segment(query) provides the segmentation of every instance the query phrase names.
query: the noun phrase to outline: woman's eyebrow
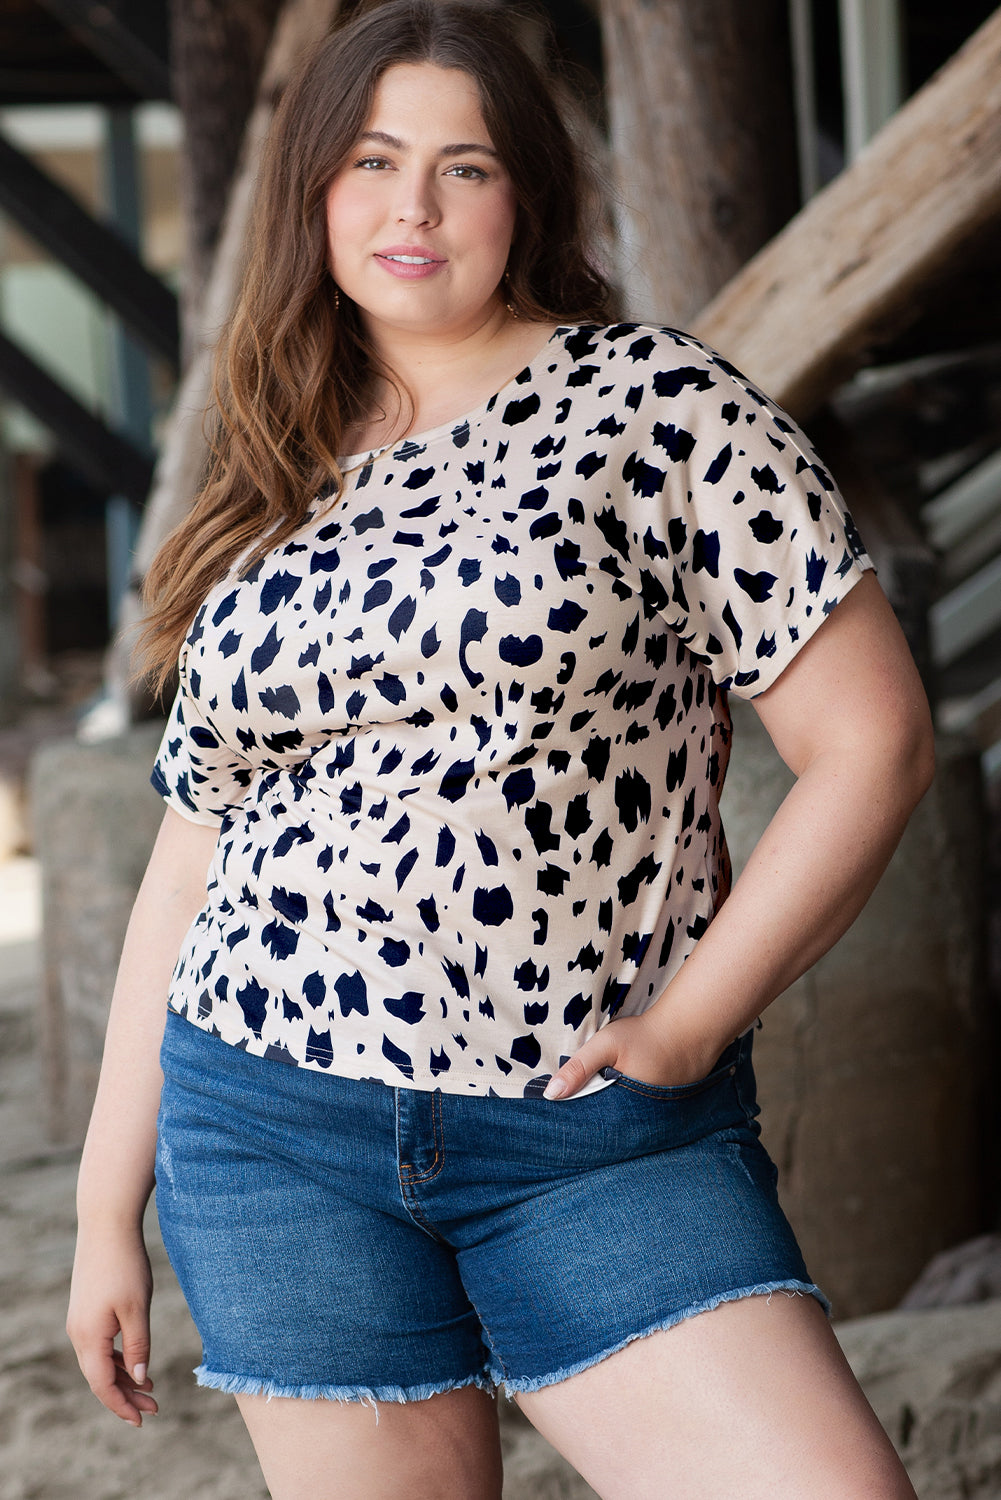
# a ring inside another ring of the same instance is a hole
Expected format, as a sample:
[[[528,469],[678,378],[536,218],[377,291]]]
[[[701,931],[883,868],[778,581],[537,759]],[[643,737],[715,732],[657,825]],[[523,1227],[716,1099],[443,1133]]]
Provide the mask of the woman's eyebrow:
[[[482,143],[467,142],[463,143],[449,143],[441,147],[438,154],[443,157],[476,152],[496,159],[498,155],[495,149]],[[360,142],[369,142],[381,144],[396,150],[404,151],[408,149],[407,143],[390,133],[378,130],[367,130],[361,135]]]
[[[442,147],[439,153],[442,157],[477,152],[496,159],[499,155],[492,147],[479,143],[460,143],[448,144]]]

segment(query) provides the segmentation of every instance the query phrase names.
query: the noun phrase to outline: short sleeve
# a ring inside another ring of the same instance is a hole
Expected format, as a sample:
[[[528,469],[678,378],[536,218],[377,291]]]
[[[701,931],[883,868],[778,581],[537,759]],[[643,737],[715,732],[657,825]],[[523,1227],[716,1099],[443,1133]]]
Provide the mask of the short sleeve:
[[[150,779],[154,788],[174,810],[190,821],[208,826],[218,824],[230,809],[240,804],[253,775],[253,768],[243,757],[233,752],[200,713],[188,690],[182,669],[181,681],[154,764]]]
[[[753,698],[768,688],[871,564],[850,515],[834,483],[799,427],[727,362],[693,340],[683,340],[682,359],[661,360],[651,400],[644,400],[643,447],[632,454],[623,472],[647,527],[634,531],[642,553],[642,591],[694,655],[707,664],[716,683],[741,697]]]

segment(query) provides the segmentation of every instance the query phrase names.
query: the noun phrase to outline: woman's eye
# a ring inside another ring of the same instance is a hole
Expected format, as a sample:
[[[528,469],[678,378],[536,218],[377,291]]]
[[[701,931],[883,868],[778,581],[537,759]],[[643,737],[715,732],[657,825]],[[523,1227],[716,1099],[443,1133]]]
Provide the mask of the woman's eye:
[[[487,174],[483,169],[469,164],[456,164],[447,169],[446,175],[451,175],[470,180],[486,180]]]
[[[356,167],[371,170],[378,170],[389,166],[388,161],[384,158],[373,156],[360,158],[355,164]]]

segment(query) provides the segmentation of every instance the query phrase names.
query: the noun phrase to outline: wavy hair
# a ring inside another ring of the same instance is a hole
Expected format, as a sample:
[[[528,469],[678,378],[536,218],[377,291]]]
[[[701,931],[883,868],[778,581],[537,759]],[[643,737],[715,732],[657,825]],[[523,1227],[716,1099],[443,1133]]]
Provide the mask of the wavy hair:
[[[203,486],[187,516],[159,549],[144,583],[147,618],[137,646],[142,668],[160,692],[169,681],[184,636],[208,592],[243,555],[246,569],[293,534],[318,494],[338,494],[343,480],[337,463],[348,428],[363,419],[376,375],[400,385],[380,364],[353,302],[337,294],[328,268],[325,191],[366,126],[380,76],[395,64],[425,62],[465,72],[476,81],[489,134],[512,181],[518,206],[504,294],[518,315],[532,321],[607,322],[612,294],[589,254],[589,232],[595,221],[593,176],[565,120],[558,87],[531,59],[513,35],[512,14],[447,0],[385,0],[332,31],[303,64],[278,105],[264,156],[241,295],[217,350],[209,427],[210,457]]]

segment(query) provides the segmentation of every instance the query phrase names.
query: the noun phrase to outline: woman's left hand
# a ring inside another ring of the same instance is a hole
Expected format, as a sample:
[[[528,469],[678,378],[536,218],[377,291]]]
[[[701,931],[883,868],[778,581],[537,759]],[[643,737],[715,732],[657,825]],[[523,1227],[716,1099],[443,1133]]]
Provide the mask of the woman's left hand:
[[[711,1036],[703,1028],[697,1035],[688,1035],[683,1027],[670,1021],[662,1006],[657,1005],[641,1015],[613,1020],[600,1029],[554,1073],[543,1094],[547,1099],[569,1098],[604,1068],[611,1067],[622,1073],[657,1086],[682,1086],[704,1077],[732,1038]]]
[[[684,1085],[705,1076],[723,1049],[840,937],[864,905],[888,861],[912,809],[930,782],[934,758],[930,712],[909,648],[872,573],[864,575],[771,686],[753,700],[760,719],[796,781],[767,826],[732,891],[655,1004],[638,1017],[619,1017],[600,1029],[552,1076],[546,1097],[569,1098],[605,1066],[659,1085]]]

